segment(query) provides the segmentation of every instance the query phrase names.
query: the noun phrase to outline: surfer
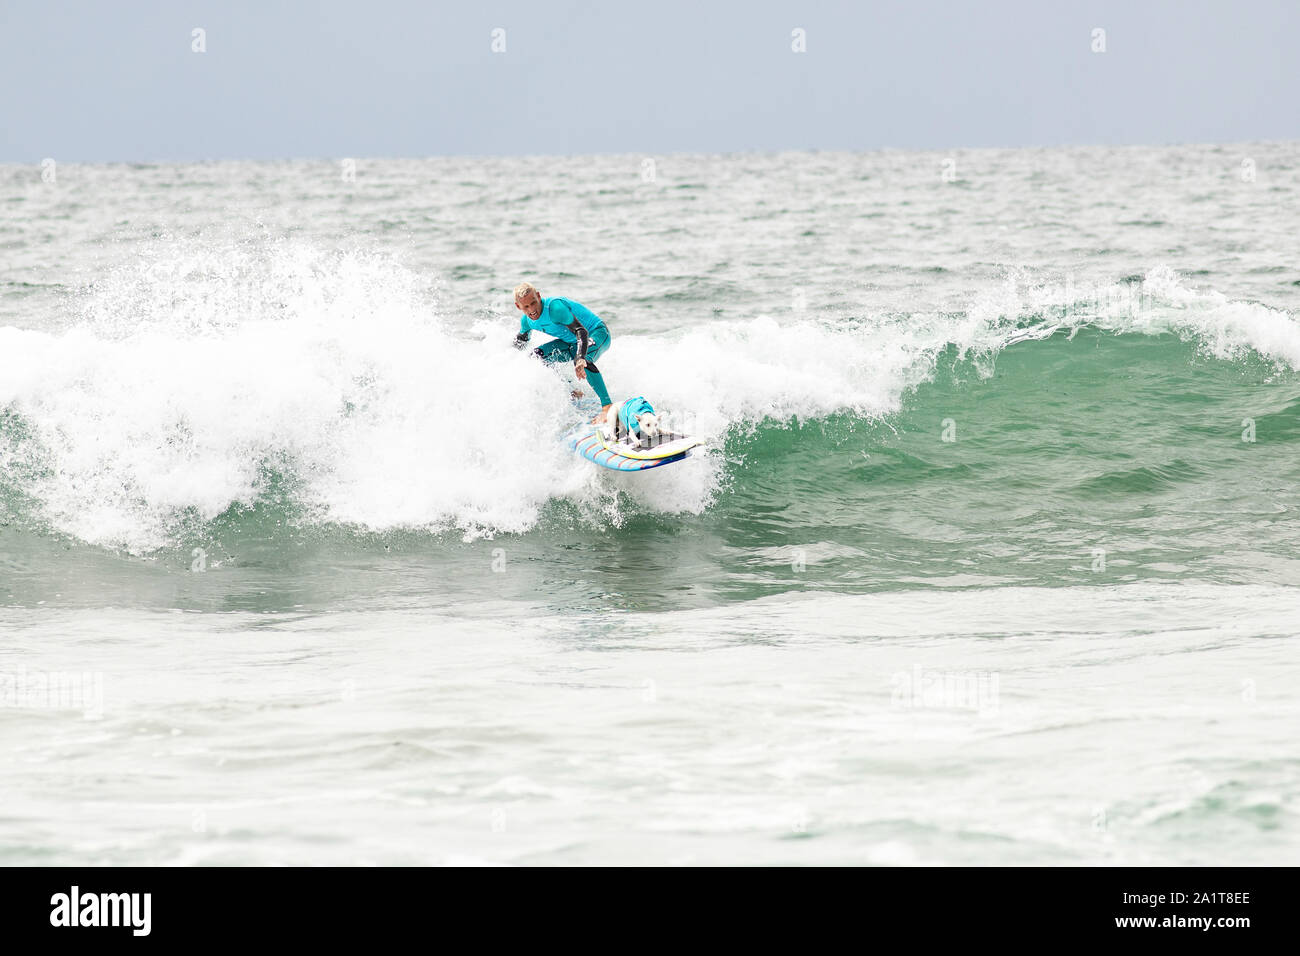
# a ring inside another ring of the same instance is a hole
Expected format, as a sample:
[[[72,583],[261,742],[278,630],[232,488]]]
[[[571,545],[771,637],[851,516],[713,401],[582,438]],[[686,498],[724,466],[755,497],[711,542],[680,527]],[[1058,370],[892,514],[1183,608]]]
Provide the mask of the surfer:
[[[601,318],[578,302],[560,297],[543,298],[531,283],[523,282],[514,291],[514,305],[522,311],[520,332],[515,337],[515,347],[521,349],[526,346],[532,331],[537,330],[556,337],[532,351],[546,362],[573,361],[577,377],[590,383],[603,406],[592,422],[597,424],[607,415],[612,403],[602,375],[594,363],[610,346],[610,333]],[[581,397],[581,391],[573,391],[573,398]]]

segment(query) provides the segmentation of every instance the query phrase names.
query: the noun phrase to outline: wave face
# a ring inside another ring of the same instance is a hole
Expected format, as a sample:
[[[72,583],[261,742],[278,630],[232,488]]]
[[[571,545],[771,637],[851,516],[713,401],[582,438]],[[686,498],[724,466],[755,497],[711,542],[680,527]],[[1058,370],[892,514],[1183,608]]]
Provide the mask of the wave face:
[[[958,311],[718,320],[660,333],[620,331],[603,367],[611,383],[633,382],[676,422],[709,441],[708,454],[652,475],[615,477],[564,453],[557,439],[574,424],[566,379],[509,347],[509,322],[459,313],[432,282],[386,256],[283,240],[225,245],[168,242],[102,277],[75,299],[76,319],[58,330],[0,329],[0,496],[10,523],[141,555],[200,541],[233,520],[274,541],[278,528],[320,528],[374,534],[409,532],[465,539],[545,532],[547,516],[561,514],[607,528],[677,515],[749,528],[769,548],[798,533],[836,525],[840,539],[825,552],[942,555],[943,573],[976,573],[971,546],[1040,562],[1049,544],[1091,567],[1091,553],[1139,532],[1146,547],[1180,526],[1222,544],[1225,531],[1257,536],[1259,520],[1295,506],[1289,483],[1300,388],[1300,328],[1285,311],[1193,289],[1166,267],[1124,283],[1081,288],[1011,276]],[[1277,530],[1278,551],[1293,544],[1289,525]]]
[[[1299,329],[1291,311],[1300,291],[1282,256],[1292,232],[1284,200],[1298,185],[1293,146],[1252,146],[1259,178],[1244,189],[1232,149],[976,151],[959,154],[956,183],[929,175],[926,154],[682,157],[665,162],[650,182],[620,157],[364,163],[354,184],[323,163],[68,168],[57,190],[35,190],[18,169],[0,168],[0,186],[16,212],[7,242],[17,269],[0,291],[0,525],[20,557],[66,547],[185,566],[196,548],[228,561],[291,567],[306,547],[343,555],[414,549],[436,564],[495,541],[561,563],[570,539],[644,541],[672,579],[680,549],[698,541],[718,568],[712,596],[795,587],[893,587],[935,583],[1089,580],[1095,562],[1136,575],[1290,576]],[[559,440],[574,423],[569,378],[508,347],[517,321],[508,292],[521,277],[595,307],[615,333],[601,367],[616,396],[645,395],[678,426],[708,441],[705,454],[649,475],[609,475],[565,452]],[[1148,175],[1174,162],[1178,177]]]

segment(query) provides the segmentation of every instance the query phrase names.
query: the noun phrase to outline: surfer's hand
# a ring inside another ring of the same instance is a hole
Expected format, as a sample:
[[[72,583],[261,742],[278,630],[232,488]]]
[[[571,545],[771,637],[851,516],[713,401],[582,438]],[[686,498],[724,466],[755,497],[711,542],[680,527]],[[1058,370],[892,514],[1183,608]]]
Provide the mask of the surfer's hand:
[[[515,335],[514,346],[517,349],[522,349],[528,344],[528,336],[521,333]]]
[[[580,358],[575,361],[575,373],[579,379],[586,379],[586,359]]]

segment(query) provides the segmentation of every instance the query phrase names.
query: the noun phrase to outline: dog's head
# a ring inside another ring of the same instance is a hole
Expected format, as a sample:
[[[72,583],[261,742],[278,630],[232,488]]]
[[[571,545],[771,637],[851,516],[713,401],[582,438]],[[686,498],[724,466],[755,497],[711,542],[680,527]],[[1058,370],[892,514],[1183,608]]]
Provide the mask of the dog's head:
[[[638,421],[641,439],[645,442],[657,442],[661,435],[661,428],[657,416],[653,413],[647,413],[639,416]]]

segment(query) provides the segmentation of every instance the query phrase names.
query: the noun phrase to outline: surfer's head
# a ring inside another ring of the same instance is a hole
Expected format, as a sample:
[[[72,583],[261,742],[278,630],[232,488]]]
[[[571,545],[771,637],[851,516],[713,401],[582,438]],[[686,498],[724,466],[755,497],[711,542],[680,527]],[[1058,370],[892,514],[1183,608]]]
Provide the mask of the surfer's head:
[[[514,306],[524,312],[530,319],[535,320],[540,317],[542,309],[542,300],[536,288],[531,283],[523,282],[514,291]]]

